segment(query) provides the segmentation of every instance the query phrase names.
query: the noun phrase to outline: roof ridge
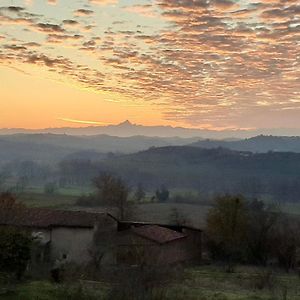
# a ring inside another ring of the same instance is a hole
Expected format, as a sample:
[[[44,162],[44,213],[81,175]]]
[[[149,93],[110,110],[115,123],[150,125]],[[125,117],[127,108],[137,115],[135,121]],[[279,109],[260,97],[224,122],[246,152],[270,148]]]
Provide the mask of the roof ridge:
[[[64,227],[94,227],[96,222],[102,217],[106,216],[106,213],[102,212],[94,212],[66,210],[59,210],[47,208],[25,208],[25,210],[17,216],[11,215],[2,222],[7,225],[46,228],[59,226]]]
[[[130,229],[136,234],[140,236],[161,244],[163,244],[186,237],[187,235],[183,233],[171,229],[163,226],[155,225],[142,225],[144,226],[134,227]]]

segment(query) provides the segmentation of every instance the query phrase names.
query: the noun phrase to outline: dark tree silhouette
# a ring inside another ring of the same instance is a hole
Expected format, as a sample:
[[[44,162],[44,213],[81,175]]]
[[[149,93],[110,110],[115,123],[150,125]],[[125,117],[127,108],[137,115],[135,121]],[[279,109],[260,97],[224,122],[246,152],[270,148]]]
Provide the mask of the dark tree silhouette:
[[[96,198],[99,202],[99,203],[103,204],[117,208],[118,212],[118,217],[123,220],[128,214],[132,204],[128,200],[129,188],[123,180],[119,177],[115,177],[109,174],[105,174],[94,178],[93,183],[97,190]]]
[[[155,192],[157,198],[159,202],[166,202],[169,198],[169,190],[163,185],[158,189],[156,190],[156,194]]]

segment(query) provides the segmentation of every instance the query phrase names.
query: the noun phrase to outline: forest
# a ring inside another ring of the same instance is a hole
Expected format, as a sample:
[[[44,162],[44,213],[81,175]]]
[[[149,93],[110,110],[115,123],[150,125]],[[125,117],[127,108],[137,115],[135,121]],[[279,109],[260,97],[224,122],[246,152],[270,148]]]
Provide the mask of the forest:
[[[129,154],[111,153],[100,153],[93,151],[83,151],[70,154],[55,162],[44,160],[26,160],[18,159],[2,162],[0,169],[0,185],[2,190],[18,192],[27,187],[33,186],[48,189],[50,185],[56,188],[81,187],[89,188],[94,177],[98,175],[107,173],[121,176],[133,190],[140,184],[148,192],[153,192],[162,185],[173,191],[190,191],[198,194],[203,198],[208,199],[216,195],[229,193],[242,194],[248,197],[279,202],[298,202],[300,189],[300,154],[292,152],[280,152],[270,151],[263,153],[255,153],[248,151],[237,151],[224,148],[205,149],[192,146],[167,146],[163,147],[151,147],[147,150]],[[182,201],[195,201],[186,199]]]

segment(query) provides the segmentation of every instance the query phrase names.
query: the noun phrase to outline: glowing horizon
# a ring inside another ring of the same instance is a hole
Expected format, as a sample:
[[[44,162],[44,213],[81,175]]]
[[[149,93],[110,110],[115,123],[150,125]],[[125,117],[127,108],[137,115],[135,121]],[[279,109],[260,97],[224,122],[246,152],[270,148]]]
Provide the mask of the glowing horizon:
[[[194,1],[184,0],[63,0],[54,1],[2,0],[0,7],[0,105],[0,128],[39,128],[71,126],[75,127],[116,124],[128,119],[137,124],[150,125],[167,125],[191,128],[246,130],[256,128],[300,128],[300,87],[299,44],[300,30],[299,5],[297,0],[198,0]]]

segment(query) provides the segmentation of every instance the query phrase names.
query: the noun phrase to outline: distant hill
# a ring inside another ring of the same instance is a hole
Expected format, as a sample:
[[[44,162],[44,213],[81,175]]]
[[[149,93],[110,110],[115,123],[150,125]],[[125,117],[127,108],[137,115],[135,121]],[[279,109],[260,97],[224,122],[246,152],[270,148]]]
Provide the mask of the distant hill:
[[[260,135],[258,136],[241,140],[228,141],[220,140],[210,140],[208,139],[199,141],[191,144],[191,146],[211,149],[213,148],[222,147],[234,150],[242,151],[261,152],[275,151],[280,152],[295,152],[300,153],[300,137],[275,136],[268,136]]]
[[[197,141],[197,139],[167,138],[161,138],[137,136],[129,137],[117,137],[105,135],[87,136],[74,136],[62,134],[14,134],[12,135],[4,135],[0,136],[0,163],[12,160],[31,160],[43,162],[51,162],[60,160],[64,158],[81,158],[92,159],[104,157],[103,154],[108,152],[119,153],[131,153],[147,149],[154,146],[158,147],[172,145],[182,145]]]
[[[82,150],[84,151],[73,152],[64,157],[64,160],[88,160],[92,162],[97,162],[102,160],[108,157],[108,154],[105,154],[101,153],[91,150]]]
[[[95,160],[105,158],[107,153],[128,154],[146,150],[152,147],[181,146],[188,146],[209,149],[220,147],[238,151],[249,151],[255,153],[261,153],[270,151],[281,152],[293,152],[300,153],[300,137],[266,136],[261,135],[251,138],[240,140],[215,140],[192,138],[166,137],[168,138],[140,136],[121,137],[105,135],[77,136],[62,134],[22,134],[0,135],[0,163],[15,160],[31,160],[43,162],[56,162],[65,158],[71,159],[71,158]]]
[[[260,134],[285,135],[300,135],[300,129],[286,129],[282,128],[274,129],[244,130],[214,130],[165,126],[149,126],[134,124],[127,120],[119,124],[103,126],[92,126],[77,128],[67,127],[38,129],[34,130],[19,128],[6,128],[0,129],[0,135],[24,133],[50,133],[54,134],[81,135],[99,135],[103,134],[122,137],[140,136],[155,137],[173,137],[177,136],[183,138],[197,137],[214,139],[235,138],[248,138]]]
[[[60,160],[74,150],[66,147],[55,145],[33,143],[30,141],[26,141],[6,140],[0,138],[0,165],[12,161],[19,161],[32,160],[38,162],[44,162],[50,164]]]
[[[149,188],[152,189],[163,184],[170,188],[181,189],[195,189],[207,194],[224,193],[239,193],[253,197],[257,197],[263,195],[273,195],[279,201],[286,201],[286,199],[293,201],[300,201],[300,153],[280,152],[255,153],[240,151],[235,151],[222,148],[208,149],[186,146],[168,146],[170,147],[154,148],[134,154],[119,156],[112,159],[107,159],[102,162],[99,168],[105,171],[118,174],[127,180],[133,186],[140,183]]]
[[[0,167],[0,171],[10,172],[15,179],[27,174],[31,183],[42,185],[47,181],[55,181],[65,186],[84,186],[89,185],[92,179],[100,173],[111,173],[122,177],[134,189],[140,182],[147,191],[153,191],[163,184],[174,191],[197,190],[206,199],[218,193],[242,194],[253,198],[262,197],[279,201],[300,201],[300,153],[288,152],[266,151],[260,154],[258,150],[276,150],[275,146],[270,147],[271,143],[263,148],[253,141],[263,140],[259,145],[264,145],[265,137],[259,137],[246,140],[251,146],[254,142],[256,153],[248,151],[239,151],[221,147],[210,149],[184,145],[178,146],[170,145],[161,147],[156,145],[176,143],[185,143],[190,144],[195,141],[188,139],[168,139],[139,137],[123,138],[104,136],[77,137],[64,135],[41,134],[43,135],[12,135],[0,137]],[[40,168],[29,162],[24,167],[23,160],[29,160],[50,165],[52,169],[44,173],[43,178],[39,176]],[[237,143],[246,141],[223,141],[223,143]],[[143,151],[136,152],[139,148]],[[212,144],[216,147],[220,144]]]

